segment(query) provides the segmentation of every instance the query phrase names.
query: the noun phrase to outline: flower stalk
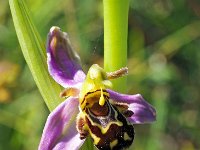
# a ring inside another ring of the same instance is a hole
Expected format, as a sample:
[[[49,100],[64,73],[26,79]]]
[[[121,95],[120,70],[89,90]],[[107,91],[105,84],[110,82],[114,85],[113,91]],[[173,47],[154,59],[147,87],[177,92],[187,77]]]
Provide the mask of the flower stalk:
[[[128,24],[128,16],[129,4],[129,0],[105,0],[103,1],[104,11],[104,69],[108,72],[114,71],[127,66],[127,44]],[[118,91],[125,92],[126,92],[127,77],[122,77],[124,78],[120,78],[113,81],[113,88]]]

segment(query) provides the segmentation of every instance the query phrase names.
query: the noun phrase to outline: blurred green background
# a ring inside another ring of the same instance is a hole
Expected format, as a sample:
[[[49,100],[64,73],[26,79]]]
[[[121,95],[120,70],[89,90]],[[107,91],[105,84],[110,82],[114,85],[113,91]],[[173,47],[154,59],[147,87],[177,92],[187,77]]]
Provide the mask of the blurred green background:
[[[128,80],[128,93],[140,93],[157,109],[157,121],[150,125],[135,125],[136,137],[132,149],[143,150],[200,150],[200,54],[199,50],[200,46],[200,0],[130,0],[129,23],[128,54],[129,61],[128,64],[129,71]],[[37,88],[30,72],[23,57],[16,35],[12,20],[8,2],[7,0],[0,0],[0,150],[35,150],[37,148],[45,121],[49,112]],[[102,0],[88,0],[84,1],[80,0],[27,0],[27,5],[30,9],[33,20],[45,44],[47,34],[51,26],[59,26],[64,31],[68,32],[73,46],[80,54],[85,72],[92,63],[103,64],[103,21]]]

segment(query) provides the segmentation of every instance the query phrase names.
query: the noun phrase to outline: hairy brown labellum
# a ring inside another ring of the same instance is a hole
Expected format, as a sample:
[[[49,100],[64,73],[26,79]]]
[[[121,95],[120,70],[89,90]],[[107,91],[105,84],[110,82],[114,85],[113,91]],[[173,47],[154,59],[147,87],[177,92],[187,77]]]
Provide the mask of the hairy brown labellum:
[[[98,149],[103,150],[120,150],[124,149],[128,147],[132,144],[134,137],[134,128],[132,124],[126,119],[127,115],[128,117],[134,114],[132,113],[134,112],[129,111],[127,106],[125,105],[127,104],[116,104],[112,103],[109,99],[109,95],[106,90],[103,91],[103,95],[106,100],[105,104],[103,106],[99,105],[100,93],[101,90],[95,90],[97,91],[87,93],[85,97],[85,101],[87,101],[85,108],[79,114],[77,118],[77,129],[80,134],[80,138],[83,139],[87,137],[87,135],[90,135],[94,142],[94,144]]]

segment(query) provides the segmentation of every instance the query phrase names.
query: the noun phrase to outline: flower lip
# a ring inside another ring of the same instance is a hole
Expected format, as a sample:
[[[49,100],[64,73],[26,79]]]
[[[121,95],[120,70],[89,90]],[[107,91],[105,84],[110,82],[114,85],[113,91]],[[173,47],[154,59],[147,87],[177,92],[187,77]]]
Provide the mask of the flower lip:
[[[50,30],[49,35],[48,33],[47,50],[47,59],[48,67],[50,74],[54,79],[55,81],[64,87],[74,87],[81,83],[85,78],[85,74],[82,70],[81,64],[80,62],[80,58],[76,52],[72,49],[67,33],[61,31],[59,27],[58,27],[53,26]]]

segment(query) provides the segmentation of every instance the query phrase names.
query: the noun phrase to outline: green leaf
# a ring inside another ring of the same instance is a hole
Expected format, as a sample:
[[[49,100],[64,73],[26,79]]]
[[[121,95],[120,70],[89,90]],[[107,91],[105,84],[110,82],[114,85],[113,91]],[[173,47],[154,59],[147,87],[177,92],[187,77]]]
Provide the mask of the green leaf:
[[[81,150],[94,150],[97,148],[94,148],[94,145],[91,139],[92,138],[87,138],[84,143],[80,149]]]
[[[34,79],[50,111],[51,111],[63,100],[59,98],[59,94],[61,90],[61,86],[58,85],[51,77],[48,72],[48,70],[46,60],[46,53],[44,45],[38,32],[36,28],[32,22],[27,6],[25,4],[24,0],[9,0],[9,3],[13,19],[14,24],[19,42],[24,56],[27,63],[32,73]]]

